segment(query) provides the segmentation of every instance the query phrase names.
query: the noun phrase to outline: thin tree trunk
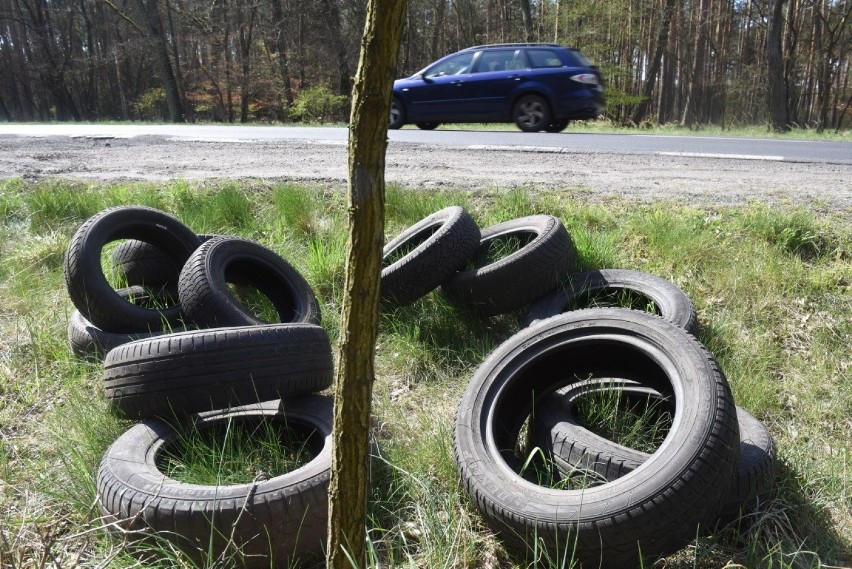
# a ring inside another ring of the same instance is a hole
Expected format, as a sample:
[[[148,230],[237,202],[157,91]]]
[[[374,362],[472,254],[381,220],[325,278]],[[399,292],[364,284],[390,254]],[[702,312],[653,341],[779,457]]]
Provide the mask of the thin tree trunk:
[[[287,113],[292,106],[293,102],[293,94],[290,82],[290,77],[289,62],[287,52],[285,29],[286,21],[283,7],[282,0],[272,0],[272,5],[275,33],[275,46],[277,54],[277,59],[278,67],[283,85],[285,102],[284,109],[283,118],[286,118]]]
[[[531,11],[530,0],[520,0],[521,11],[525,35],[524,40],[528,42],[532,40],[533,30],[532,16]]]
[[[638,125],[645,117],[649,106],[651,97],[661,65],[663,54],[666,48],[672,15],[674,10],[675,0],[666,0],[663,14],[656,42],[656,46],[652,62],[642,92],[642,102],[637,106],[631,119],[633,123]]]
[[[784,64],[782,56],[782,31],[784,26],[783,17],[783,0],[773,0],[767,36],[767,54],[769,81],[769,100],[770,124],[773,131],[778,132],[785,132],[789,131],[788,118],[786,84],[784,76]]]
[[[169,56],[158,6],[156,0],[137,0],[137,4],[145,18],[146,24],[145,30],[154,45],[155,56],[164,90],[169,113],[170,122],[185,122],[185,114],[177,82]]]
[[[342,33],[339,7],[336,0],[322,0],[326,10],[326,16],[325,20],[329,31],[329,40],[336,57],[339,77],[338,89],[338,93],[342,95],[347,95],[351,92],[350,77],[350,70],[348,60],[348,54]]]
[[[690,85],[684,107],[684,112],[681,125],[691,128],[697,124],[704,83],[703,79],[705,71],[704,67],[706,57],[707,35],[706,28],[709,0],[701,0],[697,13],[695,29],[696,38],[694,46],[694,54]]]
[[[335,400],[332,474],[329,493],[329,532],[326,565],[331,569],[348,569],[366,567],[365,533],[368,483],[368,443],[374,374],[374,356],[378,327],[379,283],[384,233],[385,156],[387,144],[387,119],[407,0],[369,0],[360,60],[354,85],[349,137],[349,234],[338,352],[339,362],[334,385]]]
[[[256,13],[256,8],[253,3],[249,0],[248,5],[249,12],[248,23],[241,21],[239,33],[241,64],[242,71],[241,80],[241,89],[240,122],[244,123],[248,122],[248,115],[250,95],[250,75],[251,47],[252,37]],[[244,18],[243,7],[239,7],[239,12]]]

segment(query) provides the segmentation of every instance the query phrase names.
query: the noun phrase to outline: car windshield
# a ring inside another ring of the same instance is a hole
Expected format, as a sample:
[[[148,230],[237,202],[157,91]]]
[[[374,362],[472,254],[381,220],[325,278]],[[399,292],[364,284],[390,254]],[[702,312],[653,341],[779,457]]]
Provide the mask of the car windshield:
[[[470,52],[456,55],[448,58],[426,69],[421,75],[427,78],[439,77],[449,75],[457,75],[469,72],[474,53]]]

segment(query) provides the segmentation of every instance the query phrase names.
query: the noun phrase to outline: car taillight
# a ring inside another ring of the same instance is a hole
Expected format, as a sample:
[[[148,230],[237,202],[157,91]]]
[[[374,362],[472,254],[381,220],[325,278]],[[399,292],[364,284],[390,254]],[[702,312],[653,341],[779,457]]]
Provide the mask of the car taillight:
[[[589,73],[574,75],[569,78],[580,83],[596,85],[600,82],[599,81],[596,75]]]

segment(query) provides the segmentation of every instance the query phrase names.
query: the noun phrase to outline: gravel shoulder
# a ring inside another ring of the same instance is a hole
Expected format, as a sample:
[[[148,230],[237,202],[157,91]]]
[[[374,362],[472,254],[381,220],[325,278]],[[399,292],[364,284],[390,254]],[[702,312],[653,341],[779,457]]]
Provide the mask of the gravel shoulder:
[[[393,141],[387,150],[386,181],[413,188],[508,189],[520,186],[539,189],[572,191],[578,199],[593,201],[623,199],[644,203],[661,200],[704,206],[734,205],[757,201],[773,205],[807,207],[818,213],[852,220],[852,165],[627,154],[546,152],[541,149],[512,151],[433,146]],[[17,178],[33,181],[57,178],[108,182],[142,180],[150,181],[240,179],[311,182],[346,185],[348,149],[343,141],[318,142],[291,140],[239,142],[191,141],[152,136],[129,138],[89,138],[0,136],[0,179]]]

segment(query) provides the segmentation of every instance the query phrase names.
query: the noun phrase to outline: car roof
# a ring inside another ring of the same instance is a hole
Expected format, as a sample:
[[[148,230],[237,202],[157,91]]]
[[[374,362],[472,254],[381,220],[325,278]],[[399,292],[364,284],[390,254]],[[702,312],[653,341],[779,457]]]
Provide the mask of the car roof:
[[[557,43],[537,42],[523,42],[521,43],[506,43],[488,44],[469,47],[462,50],[457,53],[494,48],[521,47],[554,47],[574,51],[578,51],[574,48],[563,46]]]

